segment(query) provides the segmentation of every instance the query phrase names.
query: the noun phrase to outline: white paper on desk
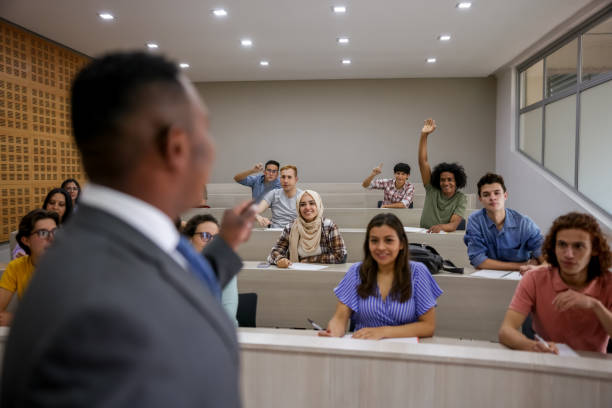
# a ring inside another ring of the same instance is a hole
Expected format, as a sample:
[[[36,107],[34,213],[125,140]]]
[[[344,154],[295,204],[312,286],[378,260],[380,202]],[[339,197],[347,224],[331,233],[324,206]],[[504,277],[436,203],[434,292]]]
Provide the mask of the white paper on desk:
[[[502,278],[510,273],[511,272],[499,270],[493,270],[483,269],[472,273],[470,276],[474,276],[486,278]]]
[[[407,337],[405,338],[387,338],[381,339],[378,341],[391,342],[405,343],[414,344],[419,344],[418,337]],[[353,337],[352,337],[354,333],[348,333],[343,336],[343,338],[348,338],[353,339]],[[354,339],[357,340],[363,340],[361,339]]]
[[[283,231],[283,228],[266,228],[262,230],[266,231],[281,232]]]
[[[427,233],[427,229],[423,228],[413,227],[404,227],[404,231],[408,233]],[[445,231],[441,231],[437,234],[447,234],[447,232]]]
[[[289,269],[302,270],[313,270],[311,271],[321,270],[328,267],[325,265],[316,264],[300,263],[292,263],[289,267]]]
[[[579,357],[579,356],[571,347],[566,344],[560,343],[556,344],[556,345],[559,351],[559,356]]]
[[[501,279],[510,280],[521,280],[522,276],[520,273],[521,272],[513,271],[502,277],[504,278]]]

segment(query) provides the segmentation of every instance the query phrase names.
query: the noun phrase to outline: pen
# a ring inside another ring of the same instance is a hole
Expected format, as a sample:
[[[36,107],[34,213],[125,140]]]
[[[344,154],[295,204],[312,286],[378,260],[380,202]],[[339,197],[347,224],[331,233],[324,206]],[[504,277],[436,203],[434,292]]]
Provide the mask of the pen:
[[[540,336],[536,333],[534,335],[537,340],[541,343],[549,350],[551,350],[551,349],[546,341]]]
[[[307,318],[308,322],[312,325],[314,329],[321,331],[325,331],[326,330],[309,318]]]

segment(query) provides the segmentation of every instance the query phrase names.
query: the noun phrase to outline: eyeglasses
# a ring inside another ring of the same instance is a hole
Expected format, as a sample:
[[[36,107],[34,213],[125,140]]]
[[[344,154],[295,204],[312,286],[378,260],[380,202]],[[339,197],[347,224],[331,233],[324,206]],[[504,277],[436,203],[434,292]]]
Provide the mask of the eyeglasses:
[[[74,192],[79,191],[79,188],[77,187],[67,187],[64,189],[68,192]]]
[[[265,169],[265,172],[274,174],[279,172],[278,171],[277,169],[276,169]]]
[[[31,235],[32,235],[36,234],[39,238],[43,239],[47,239],[54,236],[56,229],[49,230],[45,229],[41,229],[33,231]]]
[[[213,236],[211,233],[207,232],[197,232],[193,235],[199,235],[203,241],[207,242],[213,238]]]

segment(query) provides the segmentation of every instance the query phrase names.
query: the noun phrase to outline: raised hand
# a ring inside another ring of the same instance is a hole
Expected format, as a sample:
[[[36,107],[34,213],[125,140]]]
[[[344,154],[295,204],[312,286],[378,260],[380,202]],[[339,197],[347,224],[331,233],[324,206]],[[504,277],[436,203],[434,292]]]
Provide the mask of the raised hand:
[[[434,120],[430,118],[426,120],[425,119],[424,125],[422,129],[422,133],[425,134],[429,134],[433,132],[436,128],[436,125],[435,120]]]
[[[377,175],[381,173],[382,173],[382,169],[383,163],[380,163],[377,167],[373,168],[372,173],[372,174]]]
[[[258,163],[256,163],[253,167],[253,171],[255,172],[259,172],[263,171],[264,167],[262,163],[260,162]]]

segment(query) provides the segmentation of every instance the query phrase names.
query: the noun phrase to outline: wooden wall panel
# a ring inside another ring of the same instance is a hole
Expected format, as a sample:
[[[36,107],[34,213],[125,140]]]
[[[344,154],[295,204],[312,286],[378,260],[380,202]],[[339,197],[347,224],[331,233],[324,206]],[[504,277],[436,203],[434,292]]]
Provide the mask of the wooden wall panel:
[[[75,74],[88,62],[88,58],[4,21],[0,22],[0,242],[7,242],[10,231],[16,230],[21,217],[31,210],[40,206],[48,190],[59,186],[64,179],[71,177],[83,182],[85,177],[80,158],[73,139],[70,118],[70,85]]]

